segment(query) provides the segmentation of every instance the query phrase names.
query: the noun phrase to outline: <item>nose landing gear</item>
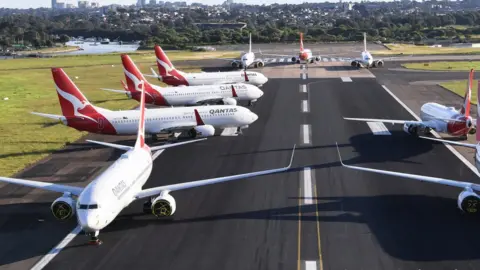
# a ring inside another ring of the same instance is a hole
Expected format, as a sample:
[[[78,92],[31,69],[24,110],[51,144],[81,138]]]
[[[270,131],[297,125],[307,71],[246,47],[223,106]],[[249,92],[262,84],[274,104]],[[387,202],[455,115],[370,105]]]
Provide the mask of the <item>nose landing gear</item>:
[[[98,238],[99,232],[97,231],[95,232],[90,232],[86,233],[86,234],[89,238],[88,244],[97,246],[102,244],[103,242]]]

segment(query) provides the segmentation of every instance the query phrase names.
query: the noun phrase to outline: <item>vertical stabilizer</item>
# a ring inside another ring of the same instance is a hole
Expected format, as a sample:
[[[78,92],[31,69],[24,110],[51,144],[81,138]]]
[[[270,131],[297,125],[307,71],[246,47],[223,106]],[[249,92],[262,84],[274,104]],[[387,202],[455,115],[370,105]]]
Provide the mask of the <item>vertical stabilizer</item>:
[[[480,96],[477,91],[477,113],[478,112],[480,112]],[[480,142],[480,132],[476,132],[476,141],[479,142]],[[480,123],[480,117],[477,116],[476,123],[476,128],[478,128]],[[480,80],[478,80],[477,90],[478,92],[480,89]]]
[[[157,60],[157,65],[159,72],[160,76],[168,76],[173,74],[171,74],[175,69],[175,68],[163,50],[159,45],[155,45],[155,52]]]
[[[121,58],[122,62],[127,85],[128,91],[132,92],[136,92],[140,91],[140,86],[144,84],[148,84],[148,83],[138,68],[128,55],[122,53]]]
[[[253,52],[252,51],[252,44],[251,33],[249,33],[249,53]]]
[[[68,76],[61,68],[53,68],[51,69],[62,112],[64,116],[81,116],[86,117],[89,115],[97,113],[96,109],[90,103],[87,99]]]
[[[366,32],[363,33],[364,37],[364,50],[366,53],[367,49],[367,45]]]
[[[144,81],[141,81],[141,93],[140,106],[139,108],[140,112],[139,125],[136,144],[135,145],[135,149],[140,148],[147,148],[148,150],[148,146],[145,143],[145,94],[145,90]]]
[[[474,69],[471,69],[469,74],[469,78],[467,82],[466,93],[465,91],[464,101],[461,109],[460,112],[461,113],[467,117],[470,115],[471,97],[471,93],[473,85],[473,83]]]
[[[301,31],[300,36],[300,51],[303,51],[304,50],[303,39],[303,34]]]

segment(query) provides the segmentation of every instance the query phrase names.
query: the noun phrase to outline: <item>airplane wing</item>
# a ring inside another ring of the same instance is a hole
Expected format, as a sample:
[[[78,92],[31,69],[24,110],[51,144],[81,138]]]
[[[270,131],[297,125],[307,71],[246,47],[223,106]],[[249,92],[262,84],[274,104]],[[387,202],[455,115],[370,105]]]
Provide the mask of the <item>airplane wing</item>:
[[[0,177],[0,182],[3,182],[35,188],[51,191],[61,193],[69,192],[73,195],[79,196],[80,194],[83,190],[83,188],[79,187],[70,186],[57,184],[46,182],[37,181],[21,179],[2,177]]]
[[[172,123],[172,125],[163,127],[160,131],[161,132],[181,132],[189,130],[197,126],[197,124],[193,122],[192,121],[191,125],[186,125],[178,126],[174,124],[176,123]]]
[[[480,191],[480,185],[474,183],[457,181],[448,179],[418,175],[384,170],[380,170],[356,166],[346,165],[343,163],[338,146],[337,142],[337,151],[339,156],[340,162],[342,166],[350,169],[371,172],[376,173],[407,178],[419,181],[426,182],[441,184],[455,187],[464,188],[470,188],[477,191]]]
[[[295,145],[294,145],[291,156],[289,165],[285,167],[281,168],[254,172],[223,177],[213,178],[197,181],[188,182],[152,188],[143,190],[138,193],[135,197],[135,199],[140,199],[155,196],[165,191],[169,192],[197,187],[219,183],[231,181],[253,177],[264,175],[272,174],[286,171],[290,169],[292,164],[295,149]]]
[[[432,138],[421,136],[418,137],[420,138],[435,141],[451,144],[456,145],[472,148],[476,148],[477,145],[476,144],[464,143],[452,141],[440,139],[434,138]]]
[[[188,105],[199,105],[216,102],[223,100],[223,97],[214,95],[212,96],[207,96],[199,98],[195,100],[190,104]]]
[[[379,122],[395,124],[403,124],[409,122],[417,122],[419,121],[405,120],[400,120],[384,119],[380,119],[362,118],[350,118],[344,117],[345,120],[357,121],[368,122]]]

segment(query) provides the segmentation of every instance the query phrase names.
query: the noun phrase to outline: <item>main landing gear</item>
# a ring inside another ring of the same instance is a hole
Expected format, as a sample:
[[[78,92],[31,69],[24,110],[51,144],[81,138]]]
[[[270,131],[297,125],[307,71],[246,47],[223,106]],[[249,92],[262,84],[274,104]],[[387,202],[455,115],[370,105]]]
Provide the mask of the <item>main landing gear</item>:
[[[89,232],[85,234],[89,237],[89,241],[88,244],[91,245],[97,245],[97,246],[102,244],[103,242],[98,238],[99,232],[97,231],[95,232]]]

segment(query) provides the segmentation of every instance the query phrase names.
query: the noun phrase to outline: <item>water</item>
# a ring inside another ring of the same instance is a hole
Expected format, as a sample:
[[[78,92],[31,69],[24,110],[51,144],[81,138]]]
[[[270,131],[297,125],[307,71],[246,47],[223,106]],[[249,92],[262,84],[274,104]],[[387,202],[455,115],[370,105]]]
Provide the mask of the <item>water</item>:
[[[86,42],[82,44],[76,44],[72,41],[66,43],[66,45],[71,46],[77,46],[84,49],[84,50],[75,51],[63,53],[57,53],[57,55],[70,55],[93,54],[101,54],[117,52],[120,53],[125,53],[129,52],[136,51],[139,46],[138,44],[119,45],[117,42],[112,42],[109,44],[103,44],[97,43],[97,45],[93,45],[92,46],[93,42]]]

